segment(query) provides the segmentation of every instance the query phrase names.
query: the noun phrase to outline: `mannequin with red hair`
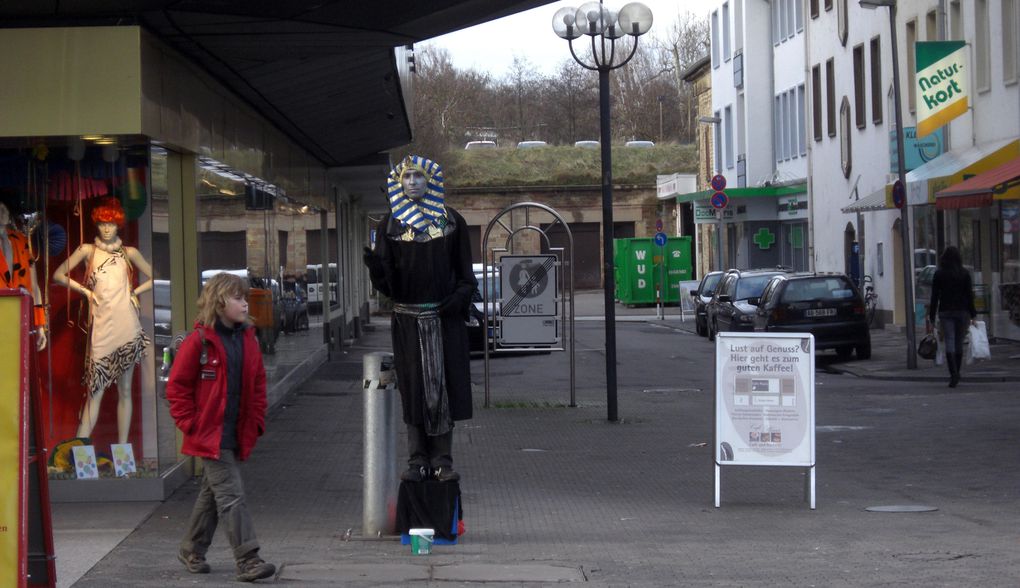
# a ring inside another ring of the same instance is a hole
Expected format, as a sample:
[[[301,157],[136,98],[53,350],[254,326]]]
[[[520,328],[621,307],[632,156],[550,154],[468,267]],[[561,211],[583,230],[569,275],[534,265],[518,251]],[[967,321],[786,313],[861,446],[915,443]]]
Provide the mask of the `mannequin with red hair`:
[[[136,248],[123,245],[117,233],[125,221],[124,209],[116,198],[106,198],[92,210],[91,218],[96,225],[98,234],[93,243],[80,245],[54,273],[53,280],[81,294],[89,303],[89,339],[83,380],[88,394],[82,412],[76,437],[90,437],[97,422],[103,394],[115,382],[119,393],[117,413],[118,443],[128,443],[132,411],[132,382],[134,367],[140,360],[150,342],[140,324],[138,295],[152,289],[151,266]],[[71,279],[69,271],[86,262],[84,284]],[[133,274],[137,270],[147,277],[137,287],[133,287]]]

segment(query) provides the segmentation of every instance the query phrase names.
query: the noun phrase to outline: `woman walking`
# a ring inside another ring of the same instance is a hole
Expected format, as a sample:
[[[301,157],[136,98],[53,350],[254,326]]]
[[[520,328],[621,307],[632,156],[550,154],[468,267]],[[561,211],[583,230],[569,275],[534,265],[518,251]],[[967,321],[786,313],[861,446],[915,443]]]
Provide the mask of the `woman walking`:
[[[937,314],[946,352],[946,363],[950,374],[949,387],[955,388],[960,380],[960,372],[964,350],[964,340],[969,324],[973,323],[976,316],[971,275],[963,266],[960,251],[956,246],[949,246],[944,251],[939,261],[939,265],[934,275],[926,326],[928,334],[932,332]]]

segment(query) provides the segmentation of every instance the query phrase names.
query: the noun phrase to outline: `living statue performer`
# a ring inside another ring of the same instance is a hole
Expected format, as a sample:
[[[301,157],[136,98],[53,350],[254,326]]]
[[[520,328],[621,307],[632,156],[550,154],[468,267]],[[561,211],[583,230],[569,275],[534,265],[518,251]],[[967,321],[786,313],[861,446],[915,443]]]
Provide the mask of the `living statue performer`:
[[[74,290],[89,301],[89,339],[83,380],[87,393],[76,437],[90,437],[96,424],[104,391],[115,382],[118,389],[117,421],[118,429],[118,443],[128,443],[132,413],[132,380],[134,369],[150,342],[139,321],[139,304],[138,295],[152,289],[151,266],[136,248],[124,246],[118,235],[118,227],[125,223],[125,211],[116,198],[107,198],[92,211],[91,217],[99,233],[92,244],[81,244],[55,272],[53,280]],[[75,282],[68,273],[84,261],[86,265],[84,283]],[[136,270],[148,279],[133,288],[133,277]]]
[[[472,415],[468,337],[465,324],[472,294],[477,286],[473,271],[467,224],[461,215],[444,203],[443,173],[440,164],[419,156],[407,156],[388,176],[388,194],[391,211],[378,223],[374,250],[366,248],[364,258],[374,287],[395,302],[391,328],[397,376],[408,437],[408,469],[401,474],[401,480],[415,482],[431,477],[443,482],[459,480],[459,474],[453,469],[452,436],[455,421],[470,419]]]
[[[33,325],[36,329],[36,350],[43,350],[47,344],[46,315],[41,291],[38,282],[34,259],[31,253],[28,236],[16,228],[14,221],[16,215],[20,214],[20,206],[14,194],[6,191],[0,193],[0,255],[0,288],[23,289],[32,295],[34,306]]]

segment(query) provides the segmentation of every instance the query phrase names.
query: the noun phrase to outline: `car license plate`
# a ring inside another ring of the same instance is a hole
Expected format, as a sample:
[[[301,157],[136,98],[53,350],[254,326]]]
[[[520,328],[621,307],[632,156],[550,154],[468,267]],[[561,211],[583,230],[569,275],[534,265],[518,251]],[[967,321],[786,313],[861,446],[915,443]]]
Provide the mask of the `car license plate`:
[[[809,309],[805,311],[805,317],[817,317],[836,316],[836,308],[822,308],[820,309]]]

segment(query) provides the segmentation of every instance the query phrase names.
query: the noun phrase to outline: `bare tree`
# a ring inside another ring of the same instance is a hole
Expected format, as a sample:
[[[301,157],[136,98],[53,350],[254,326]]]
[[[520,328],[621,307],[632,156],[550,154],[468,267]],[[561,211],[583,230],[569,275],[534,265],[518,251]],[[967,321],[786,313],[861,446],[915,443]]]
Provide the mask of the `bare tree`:
[[[677,107],[682,116],[678,135],[683,142],[694,141],[694,129],[697,107],[689,85],[683,82],[682,76],[689,67],[707,54],[710,48],[710,28],[707,19],[696,16],[689,11],[677,15],[666,35],[658,39],[658,46],[662,67],[669,72],[677,89]]]

